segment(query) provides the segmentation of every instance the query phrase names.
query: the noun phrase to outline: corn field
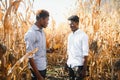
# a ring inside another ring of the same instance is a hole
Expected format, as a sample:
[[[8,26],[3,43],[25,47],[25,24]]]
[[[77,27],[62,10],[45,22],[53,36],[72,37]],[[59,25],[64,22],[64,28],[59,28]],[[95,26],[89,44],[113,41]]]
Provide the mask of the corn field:
[[[66,17],[70,17],[73,13],[79,15],[80,19],[80,22],[79,27],[87,33],[89,37],[89,55],[88,64],[89,68],[88,75],[85,79],[86,80],[120,80],[120,0],[75,0],[77,4],[74,4],[76,7],[75,11],[71,10],[71,5],[69,8],[69,13],[66,13]],[[26,47],[24,41],[24,35],[30,27],[34,22],[35,21],[30,20],[31,16],[35,16],[35,11],[31,9],[34,3],[34,0],[0,0],[0,44],[5,45],[7,49],[6,53],[4,54],[0,60],[0,80],[30,80],[31,78],[30,70],[28,68],[27,61],[28,63],[27,57],[30,56],[26,54]],[[47,48],[54,48],[55,52],[52,54],[47,54],[48,62],[48,67],[47,76],[46,80],[69,80],[68,77],[68,73],[64,71],[64,65],[66,61],[67,49],[67,40],[68,34],[72,31],[70,31],[68,23],[62,23],[57,26],[55,21],[53,17],[51,23],[50,21],[50,26],[45,29],[47,44]],[[18,11],[18,8],[19,10],[21,2],[25,7],[25,11],[24,15]],[[36,48],[35,50],[30,53],[30,55],[34,54],[37,50]]]

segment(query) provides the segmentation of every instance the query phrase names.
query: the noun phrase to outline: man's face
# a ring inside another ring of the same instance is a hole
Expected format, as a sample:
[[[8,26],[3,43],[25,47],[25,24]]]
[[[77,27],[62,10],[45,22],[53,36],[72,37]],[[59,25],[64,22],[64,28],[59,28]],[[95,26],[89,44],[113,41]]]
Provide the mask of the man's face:
[[[42,18],[41,21],[41,25],[44,29],[45,28],[48,26],[49,17],[45,17],[47,18]]]
[[[74,31],[78,29],[78,22],[77,22],[71,20],[69,24],[72,31]]]

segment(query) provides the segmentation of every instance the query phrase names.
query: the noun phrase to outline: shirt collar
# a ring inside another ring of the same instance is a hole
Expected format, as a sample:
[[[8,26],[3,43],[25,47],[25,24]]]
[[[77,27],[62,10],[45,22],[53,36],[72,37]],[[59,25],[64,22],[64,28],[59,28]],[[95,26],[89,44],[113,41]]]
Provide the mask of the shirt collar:
[[[82,30],[78,29],[72,34],[75,34],[79,32],[80,31]]]
[[[37,25],[34,24],[32,28],[37,31],[43,32],[42,31],[42,29],[38,28]]]

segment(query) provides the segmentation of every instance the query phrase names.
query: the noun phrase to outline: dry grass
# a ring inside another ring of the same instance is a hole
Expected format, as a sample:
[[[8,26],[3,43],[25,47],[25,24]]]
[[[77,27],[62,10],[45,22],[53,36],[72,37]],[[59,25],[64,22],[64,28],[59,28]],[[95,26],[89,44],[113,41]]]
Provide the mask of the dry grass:
[[[109,5],[108,3],[102,4],[100,2],[104,0],[94,0],[94,2],[90,0],[90,2],[84,2],[84,3],[80,0],[78,0],[77,4],[79,4],[76,14],[80,15],[80,28],[86,32],[89,36],[89,42],[90,46],[89,57],[88,66],[89,64],[89,76],[85,79],[88,80],[109,80],[113,79],[114,80],[118,80],[117,75],[119,75],[120,74],[119,67],[117,71],[114,70],[114,65],[120,58],[120,9],[118,1],[120,0],[111,0]],[[16,1],[10,0],[10,2],[6,2],[0,1],[1,6],[0,7],[0,43],[5,44],[7,47],[7,51],[5,55],[3,56],[3,60],[2,73],[0,73],[0,77],[4,79],[9,77],[10,80],[13,80],[11,79],[17,80],[21,79],[25,77],[29,80],[30,78],[30,74],[26,75],[26,73],[30,73],[27,67],[27,66],[26,62],[21,63],[19,67],[18,65],[15,70],[10,76],[6,77],[8,73],[8,72],[16,63],[20,58],[25,55],[25,46],[23,38],[25,33],[28,29],[32,22],[29,21],[31,13],[35,14],[34,13],[30,8],[33,3],[32,3],[28,0],[30,4],[26,9],[26,18],[24,19],[22,14],[18,12],[17,12],[20,2],[26,4],[24,0],[20,0]],[[63,71],[63,66],[66,60],[66,51],[67,37],[70,32],[69,25],[65,23],[61,23],[56,29],[56,25],[54,19],[53,19],[51,27],[49,27],[45,30],[47,38],[47,47],[50,48],[55,48],[56,50],[53,54],[49,54],[47,55],[49,64],[48,67],[48,75],[51,76],[58,78],[61,80],[67,80],[64,78],[60,76],[68,76],[66,75],[68,74]],[[90,6],[90,10],[87,6],[88,3]],[[12,6],[8,6],[8,4],[10,5]],[[110,6],[111,4],[112,8]],[[21,25],[20,27],[18,26]]]

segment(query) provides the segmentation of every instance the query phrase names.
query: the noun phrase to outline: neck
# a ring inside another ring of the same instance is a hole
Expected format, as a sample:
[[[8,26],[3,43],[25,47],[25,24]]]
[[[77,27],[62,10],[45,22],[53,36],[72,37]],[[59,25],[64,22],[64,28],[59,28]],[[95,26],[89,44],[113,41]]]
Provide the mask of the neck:
[[[74,30],[73,33],[79,29],[80,28],[78,28]]]
[[[42,29],[41,23],[40,25],[37,21],[35,24],[39,29]]]

